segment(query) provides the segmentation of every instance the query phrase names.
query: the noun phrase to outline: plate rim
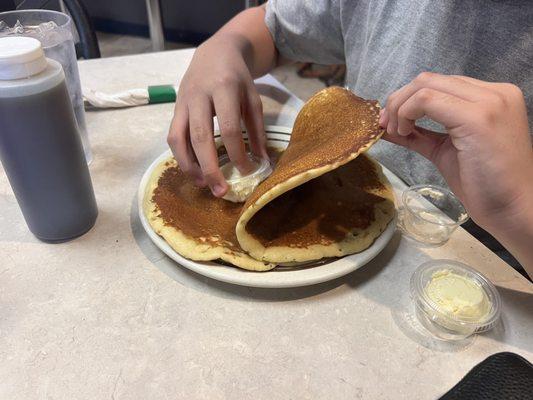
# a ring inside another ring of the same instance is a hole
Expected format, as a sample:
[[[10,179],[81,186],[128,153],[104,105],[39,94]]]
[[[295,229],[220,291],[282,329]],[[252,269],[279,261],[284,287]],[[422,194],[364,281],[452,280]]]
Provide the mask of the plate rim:
[[[392,238],[396,229],[397,215],[392,219],[382,233],[374,241],[370,247],[361,252],[345,256],[326,264],[308,268],[292,270],[274,270],[260,272],[241,269],[237,267],[219,264],[213,261],[206,262],[190,260],[180,255],[160,236],[154,231],[144,214],[143,205],[144,195],[148,181],[155,167],[163,160],[171,155],[171,150],[167,149],[154,160],[145,171],[140,181],[137,193],[137,209],[142,227],[155,246],[166,255],[175,263],[177,268],[183,267],[209,278],[224,282],[243,286],[265,288],[286,288],[308,286],[333,280],[359,269],[380,254]],[[273,125],[268,125],[264,127],[267,133],[290,134],[293,128]],[[387,178],[398,178],[380,163]]]

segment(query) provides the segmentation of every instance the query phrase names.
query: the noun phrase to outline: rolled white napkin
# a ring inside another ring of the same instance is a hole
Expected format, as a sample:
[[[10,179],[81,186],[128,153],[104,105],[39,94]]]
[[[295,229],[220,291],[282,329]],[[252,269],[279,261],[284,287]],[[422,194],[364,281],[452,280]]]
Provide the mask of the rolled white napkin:
[[[99,108],[117,108],[144,105],[149,103],[149,95],[147,89],[134,89],[112,94],[105,93],[88,89],[83,91],[84,100],[94,107]]]
[[[176,88],[171,85],[162,85],[160,86],[150,86],[147,88],[132,89],[115,93],[106,93],[86,88],[83,91],[84,101],[97,108],[119,108],[136,106],[159,103],[174,102],[176,98]]]

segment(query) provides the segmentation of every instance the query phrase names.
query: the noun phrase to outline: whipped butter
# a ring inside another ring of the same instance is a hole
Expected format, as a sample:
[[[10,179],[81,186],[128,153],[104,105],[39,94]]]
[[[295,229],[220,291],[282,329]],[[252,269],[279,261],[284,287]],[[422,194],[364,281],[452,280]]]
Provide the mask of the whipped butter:
[[[410,282],[411,297],[414,302],[417,319],[426,330],[437,338],[442,340],[451,341],[462,340],[473,334],[484,332],[493,328],[499,319],[501,310],[501,299],[495,286],[480,272],[462,263],[452,260],[431,260],[421,265],[413,272]]]
[[[442,269],[433,273],[425,289],[428,298],[436,304],[440,310],[455,317],[481,320],[486,316],[490,308],[490,302],[484,289],[474,280],[466,276],[461,275],[454,272],[449,269]]]
[[[268,160],[259,160],[252,156],[249,157],[254,166],[254,171],[247,175],[242,175],[238,169],[226,155],[220,158],[221,164],[220,169],[229,186],[227,193],[223,197],[223,199],[233,202],[245,202],[259,184],[269,176],[272,172],[272,168]]]

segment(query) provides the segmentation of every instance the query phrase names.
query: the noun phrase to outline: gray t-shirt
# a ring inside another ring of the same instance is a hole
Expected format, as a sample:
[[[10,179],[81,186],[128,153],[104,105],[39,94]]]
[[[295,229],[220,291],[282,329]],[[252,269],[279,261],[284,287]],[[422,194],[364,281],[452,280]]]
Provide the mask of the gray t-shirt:
[[[384,105],[389,94],[406,84],[423,71],[464,75],[487,81],[511,82],[519,86],[525,94],[530,120],[533,115],[533,1],[528,0],[339,0],[270,0],[267,4],[266,23],[282,56],[293,60],[329,64],[347,64],[346,85],[359,96],[370,99],[377,99]],[[445,184],[441,175],[429,161],[416,153],[381,140],[369,152],[409,184],[428,183]],[[422,125],[434,130],[442,131],[441,127],[429,121]]]

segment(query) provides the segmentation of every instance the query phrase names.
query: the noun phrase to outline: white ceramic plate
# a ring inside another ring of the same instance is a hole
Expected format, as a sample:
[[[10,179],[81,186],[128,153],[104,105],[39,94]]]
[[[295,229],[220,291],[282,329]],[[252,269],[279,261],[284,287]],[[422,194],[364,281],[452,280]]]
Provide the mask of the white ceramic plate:
[[[178,264],[207,277],[226,282],[246,286],[272,288],[280,288],[304,286],[316,284],[332,280],[345,275],[363,266],[381,252],[393,236],[396,225],[396,220],[391,221],[385,230],[374,242],[369,248],[362,252],[340,258],[327,259],[297,267],[278,267],[274,270],[263,272],[253,272],[215,262],[200,262],[186,259],[173,250],[164,239],[154,232],[144,214],[142,203],[147,183],[154,168],[171,154],[169,150],[157,158],[146,171],[140,183],[138,194],[138,211],[142,225],[154,244]],[[291,130],[285,127],[273,126],[266,126],[269,145],[285,148],[288,144]],[[391,182],[400,180],[384,167],[384,173]],[[216,140],[220,141],[220,136],[216,134]]]

